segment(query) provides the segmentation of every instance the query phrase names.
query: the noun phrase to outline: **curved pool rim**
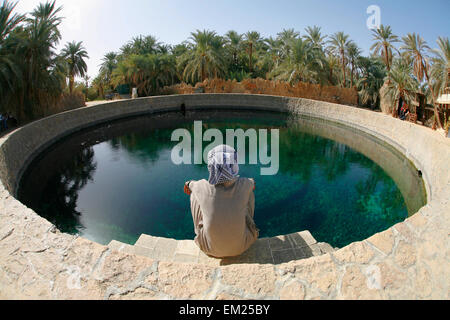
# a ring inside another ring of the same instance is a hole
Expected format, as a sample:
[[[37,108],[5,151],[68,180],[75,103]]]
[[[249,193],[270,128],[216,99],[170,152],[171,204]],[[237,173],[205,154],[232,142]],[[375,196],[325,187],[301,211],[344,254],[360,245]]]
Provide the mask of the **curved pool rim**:
[[[405,240],[402,234],[418,226],[419,230],[415,235],[409,235],[409,242],[417,244],[417,237],[422,237],[432,229],[431,239],[446,234],[448,223],[450,184],[450,171],[447,166],[450,155],[450,140],[427,128],[399,120],[383,114],[347,106],[298,98],[237,94],[199,94],[197,95],[182,95],[123,100],[79,109],[59,114],[34,122],[15,131],[0,140],[0,150],[1,206],[7,210],[3,210],[0,225],[0,253],[6,252],[7,244],[16,237],[21,237],[32,247],[42,243],[39,239],[46,235],[47,249],[43,251],[43,258],[50,247],[56,247],[65,241],[73,241],[69,249],[74,249],[78,246],[88,246],[100,249],[105,247],[86,240],[59,233],[45,220],[11,196],[17,192],[18,183],[27,166],[37,155],[59,139],[91,126],[117,119],[158,112],[204,109],[213,108],[258,110],[290,112],[331,121],[368,133],[386,142],[399,151],[422,172],[428,199],[428,204],[412,217],[382,233],[357,244],[350,245],[326,256],[336,262],[336,256],[351,252],[360,244],[375,252],[377,264],[386,259],[394,259],[398,254],[395,249],[399,241]],[[385,251],[377,245],[376,237],[388,233],[393,235],[395,241],[391,251]],[[436,272],[430,267],[428,274],[433,274],[433,287],[441,283],[439,292],[447,292],[448,283],[437,280],[448,273]],[[326,269],[323,256],[297,262],[306,263],[310,260]],[[21,296],[20,290],[11,284],[8,296]],[[335,283],[334,298],[342,295],[342,284]],[[25,255],[40,252],[32,249],[23,251]],[[0,266],[5,267],[9,265],[7,259]],[[45,234],[40,234],[37,230],[47,230]],[[115,261],[116,267],[120,267],[121,261]],[[443,238],[443,244],[448,243],[448,238]],[[48,231],[54,235],[48,240]],[[171,264],[164,268],[175,268]],[[416,256],[415,263],[422,257]],[[246,266],[235,266],[240,269]],[[84,293],[89,296],[89,290]],[[76,256],[71,257],[77,261]]]

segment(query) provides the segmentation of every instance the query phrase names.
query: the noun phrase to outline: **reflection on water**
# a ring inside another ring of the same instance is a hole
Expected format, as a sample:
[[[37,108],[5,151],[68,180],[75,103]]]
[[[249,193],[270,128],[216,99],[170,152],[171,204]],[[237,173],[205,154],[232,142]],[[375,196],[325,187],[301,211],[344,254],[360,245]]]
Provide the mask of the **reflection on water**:
[[[204,121],[204,129],[217,128],[223,132],[227,129],[263,129],[280,128],[280,170],[276,176],[260,176],[260,165],[241,165],[240,176],[253,177],[257,183],[255,220],[263,238],[305,230],[310,230],[317,240],[329,243],[336,247],[342,247],[352,242],[362,240],[401,221],[424,205],[426,200],[422,179],[418,178],[413,166],[396,151],[377,140],[344,127],[319,120],[300,118],[292,119],[286,115],[277,113],[217,112],[210,111],[181,114],[174,113],[123,120],[80,132],[58,143],[35,160],[22,180],[19,195],[20,200],[53,223],[63,232],[77,233],[94,241],[106,244],[113,239],[133,244],[142,233],[178,239],[193,239],[194,235],[189,199],[182,191],[184,182],[191,179],[197,180],[208,177],[207,165],[174,165],[171,161],[171,150],[177,144],[170,139],[174,128],[185,128],[193,132],[193,120]]]

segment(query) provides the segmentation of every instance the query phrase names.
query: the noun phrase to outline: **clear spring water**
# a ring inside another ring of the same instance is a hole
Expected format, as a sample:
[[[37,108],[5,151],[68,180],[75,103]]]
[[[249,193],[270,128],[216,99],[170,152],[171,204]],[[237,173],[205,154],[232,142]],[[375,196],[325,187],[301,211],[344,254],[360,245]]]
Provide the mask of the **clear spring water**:
[[[177,143],[171,141],[172,131],[177,128],[186,128],[193,132],[193,120],[203,120],[205,130],[209,128],[225,129],[280,128],[280,170],[276,176],[260,176],[260,165],[240,165],[240,176],[254,178],[257,184],[255,220],[262,238],[309,230],[318,241],[330,243],[333,247],[341,247],[385,230],[416,212],[425,204],[426,198],[422,181],[409,161],[387,146],[368,136],[334,124],[312,119],[293,119],[285,114],[262,112],[206,112],[172,113],[141,117],[113,122],[82,131],[60,141],[40,155],[29,167],[21,182],[19,199],[54,224],[63,232],[80,235],[103,244],[116,240],[133,244],[141,234],[180,239],[193,239],[195,235],[190,210],[190,198],[183,193],[183,183],[188,180],[208,179],[207,165],[174,165],[171,160],[171,150]]]

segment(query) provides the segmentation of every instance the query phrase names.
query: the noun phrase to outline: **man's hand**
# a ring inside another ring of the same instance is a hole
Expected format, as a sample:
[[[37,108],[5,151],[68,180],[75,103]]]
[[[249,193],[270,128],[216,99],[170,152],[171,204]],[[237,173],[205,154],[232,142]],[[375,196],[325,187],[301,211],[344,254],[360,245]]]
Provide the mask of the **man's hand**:
[[[257,190],[256,189],[256,183],[254,179],[249,179],[253,182],[254,186],[253,191]]]
[[[189,182],[186,182],[184,186],[184,193],[188,195],[189,197],[192,193],[192,192],[189,187]]]

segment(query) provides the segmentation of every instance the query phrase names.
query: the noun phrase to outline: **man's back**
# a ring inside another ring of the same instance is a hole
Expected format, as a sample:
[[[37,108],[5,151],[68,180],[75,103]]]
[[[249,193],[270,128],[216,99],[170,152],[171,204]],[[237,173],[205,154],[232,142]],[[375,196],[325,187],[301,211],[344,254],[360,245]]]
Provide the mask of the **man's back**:
[[[191,182],[189,186],[192,192],[191,199],[191,207],[192,213],[196,227],[196,242],[203,251],[208,254],[215,257],[228,257],[240,255],[248,249],[256,240],[258,236],[258,232],[254,224],[253,220],[255,204],[254,189],[254,181],[246,178],[239,178],[231,186],[219,185],[213,186],[206,180]]]

